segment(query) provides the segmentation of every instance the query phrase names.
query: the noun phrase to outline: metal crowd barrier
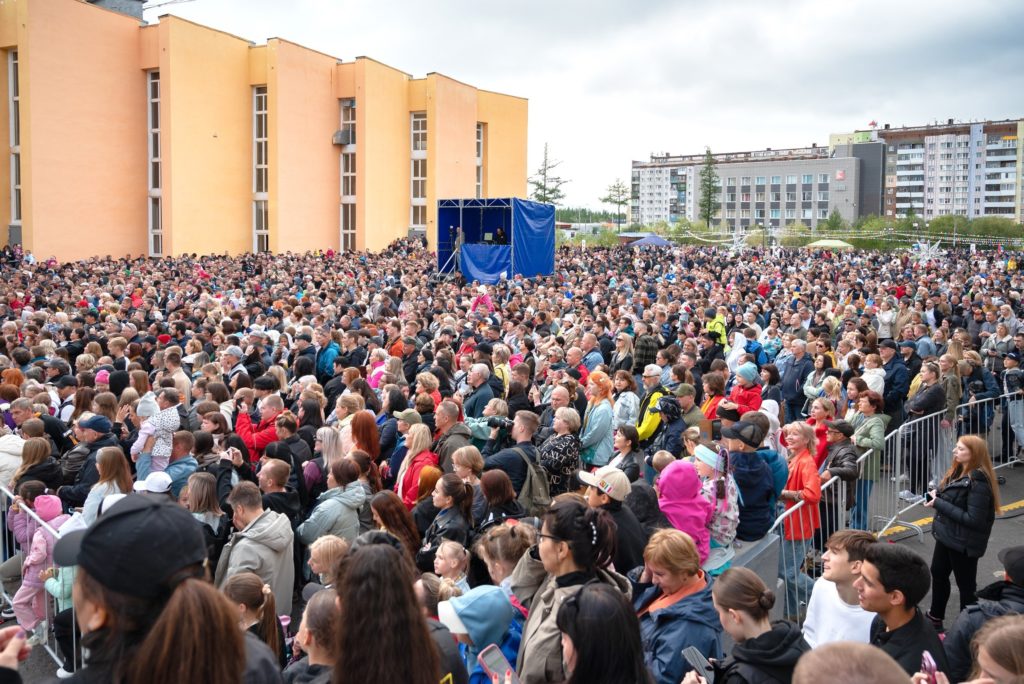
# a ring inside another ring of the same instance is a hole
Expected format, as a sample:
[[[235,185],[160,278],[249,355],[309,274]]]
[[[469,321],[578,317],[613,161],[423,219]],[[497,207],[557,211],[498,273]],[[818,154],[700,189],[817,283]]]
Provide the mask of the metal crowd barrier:
[[[923,529],[908,513],[922,503],[925,492],[935,487],[952,464],[952,451],[957,439],[964,435],[976,435],[985,440],[995,469],[1011,467],[1018,463],[1024,447],[1024,395],[1008,394],[997,397],[962,404],[957,407],[955,421],[949,421],[945,410],[904,422],[898,429],[887,435],[881,461],[880,474],[872,489],[869,508],[870,529],[881,537],[897,526],[912,530],[923,540]]]
[[[42,648],[59,668],[65,666],[65,658],[59,647],[53,630],[54,618],[58,614],[56,598],[44,588],[40,588],[44,593],[45,618],[47,626],[45,640],[36,648]],[[13,531],[9,529],[10,506],[15,497],[8,487],[0,485],[0,504],[4,526],[2,538],[2,552],[5,563],[16,557],[23,558],[22,550],[14,538]],[[66,607],[71,610],[71,623],[70,636],[75,669],[81,666],[81,656],[73,604],[69,596]],[[17,575],[0,583],[0,593],[6,606],[13,607],[16,592],[11,593],[12,585],[21,579],[21,568],[19,563]],[[42,519],[31,509],[23,505],[20,510],[42,528],[53,535],[54,539],[59,538],[59,532]],[[53,565],[54,572],[73,572],[73,568],[62,568]]]

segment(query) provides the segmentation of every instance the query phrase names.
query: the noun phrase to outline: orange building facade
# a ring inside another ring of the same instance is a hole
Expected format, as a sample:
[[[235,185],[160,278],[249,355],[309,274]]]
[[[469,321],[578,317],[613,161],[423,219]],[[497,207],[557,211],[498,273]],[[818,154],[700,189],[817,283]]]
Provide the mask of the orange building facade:
[[[0,163],[0,221],[7,225],[0,242],[18,242],[38,256],[66,260],[98,255],[166,255],[257,251],[378,250],[412,230],[425,231],[432,245],[436,235],[436,207],[438,198],[526,196],[527,100],[482,90],[433,72],[419,79],[363,56],[347,62],[275,37],[262,45],[169,15],[153,25],[76,0],[3,0],[0,4],[0,49],[7,68],[0,70],[0,131],[8,130],[7,163]]]

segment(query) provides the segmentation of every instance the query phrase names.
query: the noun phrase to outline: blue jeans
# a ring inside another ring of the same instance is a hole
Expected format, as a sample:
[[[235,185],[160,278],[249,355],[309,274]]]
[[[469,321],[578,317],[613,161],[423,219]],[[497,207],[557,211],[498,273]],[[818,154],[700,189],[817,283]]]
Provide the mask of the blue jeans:
[[[850,525],[850,529],[865,530],[869,530],[868,507],[870,497],[874,484],[874,480],[858,479],[856,485],[855,504],[851,512]]]
[[[782,539],[780,548],[778,576],[784,580],[785,604],[785,616],[796,616],[808,602],[814,585],[814,580],[802,571],[802,566],[805,556],[811,545],[811,540],[794,540]]]

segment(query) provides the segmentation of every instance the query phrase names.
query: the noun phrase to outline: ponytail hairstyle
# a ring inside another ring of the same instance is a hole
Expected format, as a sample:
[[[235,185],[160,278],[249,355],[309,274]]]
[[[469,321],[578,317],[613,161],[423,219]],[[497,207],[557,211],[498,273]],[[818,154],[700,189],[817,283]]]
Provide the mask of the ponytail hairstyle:
[[[371,489],[371,494],[375,494],[383,489],[383,485],[377,464],[373,461],[368,453],[360,449],[352,449],[348,456],[358,467],[360,472],[360,476],[366,476]]]
[[[258,634],[276,656],[280,654],[283,648],[278,631],[275,597],[270,587],[257,574],[250,572],[242,572],[231,576],[225,583],[222,590],[225,596],[234,604],[241,604],[258,617]]]
[[[244,635],[238,627],[237,609],[206,580],[205,564],[193,564],[176,571],[164,583],[165,591],[155,598],[142,598],[108,589],[80,566],[77,572],[77,581],[83,597],[105,607],[107,618],[103,628],[83,635],[82,643],[98,661],[112,664],[109,681],[116,684],[145,681],[149,684],[174,684],[187,681],[212,681],[241,684],[245,663]]]
[[[472,507],[474,495],[472,486],[464,482],[454,473],[447,473],[440,479],[442,492],[453,499],[453,508],[457,509],[462,516],[472,528],[473,523],[472,514]]]
[[[769,620],[769,614],[775,603],[775,595],[755,573],[747,568],[735,567],[727,570],[717,579],[712,588],[714,600],[719,607],[743,612],[759,622]]]
[[[715,483],[715,500],[714,505],[716,509],[719,502],[723,502],[723,510],[726,510],[728,505],[727,488],[727,479],[729,476],[730,470],[729,451],[720,446],[717,448],[718,454],[718,466],[715,470],[717,475]]]
[[[543,522],[548,528],[551,534],[569,544],[575,564],[588,573],[592,573],[598,568],[605,567],[610,563],[616,552],[617,540],[614,522],[610,514],[604,508],[594,509],[575,499],[566,499],[555,502],[543,517]]]

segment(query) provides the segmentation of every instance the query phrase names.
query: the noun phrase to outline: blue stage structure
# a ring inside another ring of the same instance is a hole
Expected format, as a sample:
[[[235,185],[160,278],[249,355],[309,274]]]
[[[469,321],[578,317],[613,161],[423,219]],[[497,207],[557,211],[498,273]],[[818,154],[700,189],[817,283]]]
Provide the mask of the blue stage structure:
[[[554,268],[555,229],[554,223],[555,206],[514,198],[493,198],[489,199],[443,199],[438,202],[437,227],[437,260],[439,274],[451,274],[460,270],[467,280],[490,284],[498,282],[503,274],[509,278],[519,274],[525,277],[552,275]]]

